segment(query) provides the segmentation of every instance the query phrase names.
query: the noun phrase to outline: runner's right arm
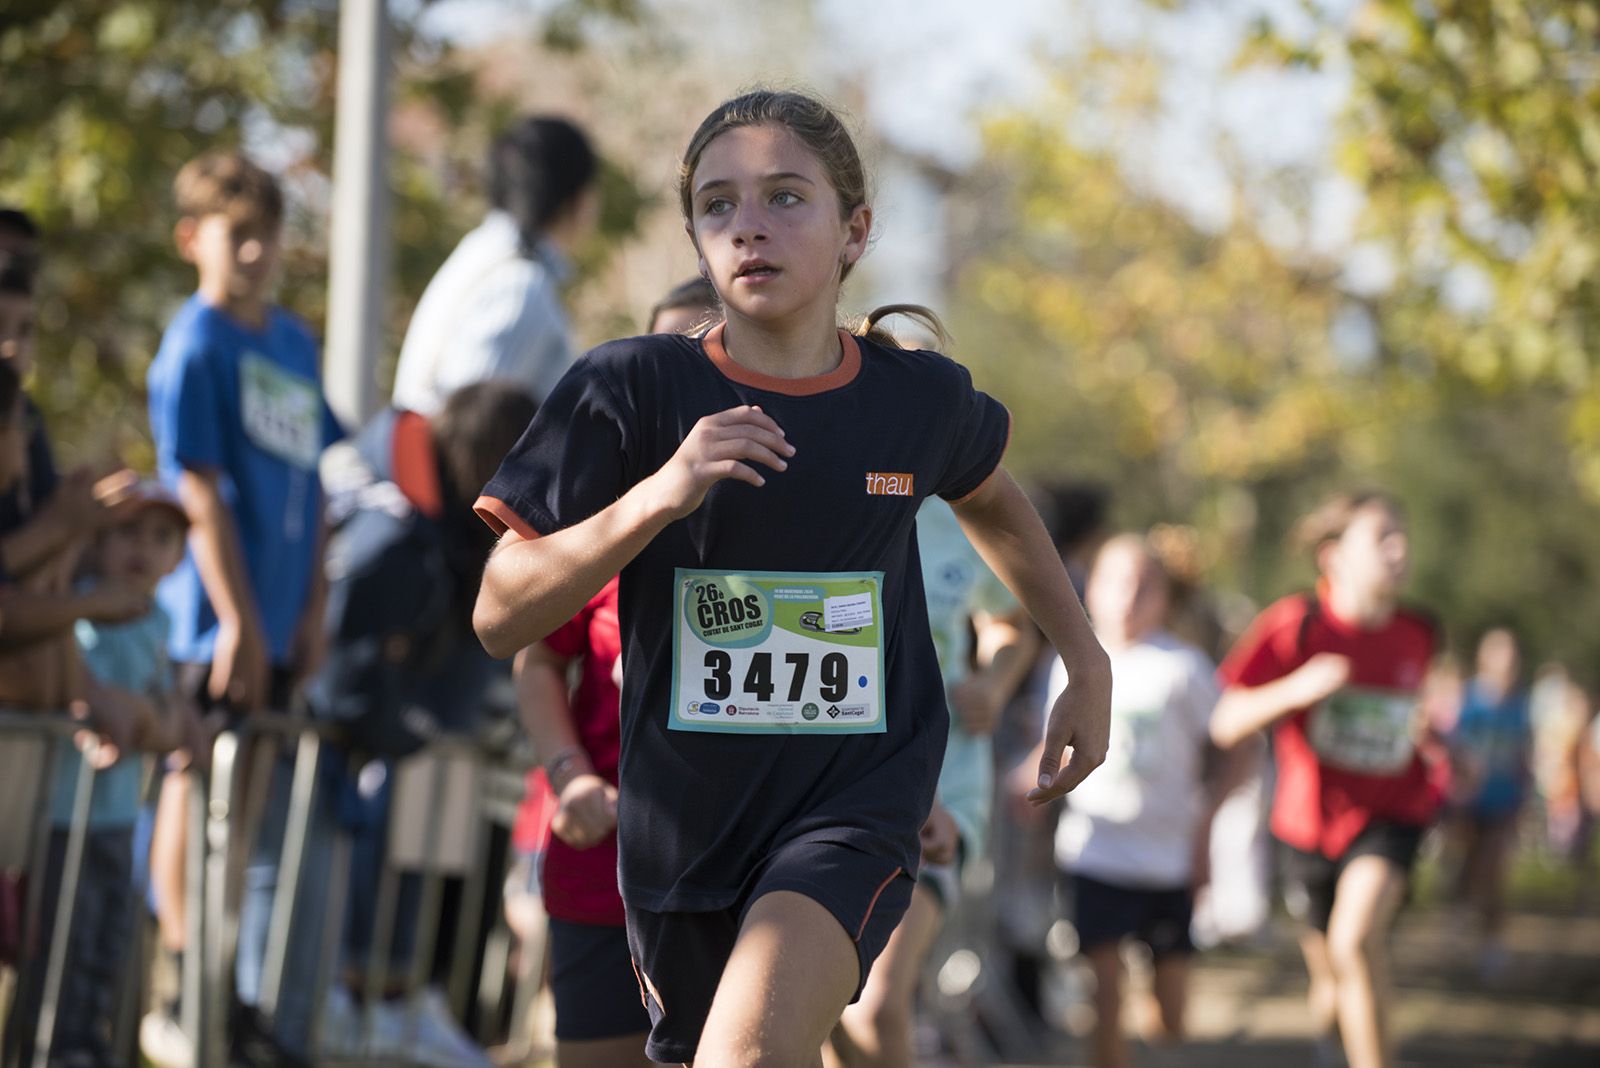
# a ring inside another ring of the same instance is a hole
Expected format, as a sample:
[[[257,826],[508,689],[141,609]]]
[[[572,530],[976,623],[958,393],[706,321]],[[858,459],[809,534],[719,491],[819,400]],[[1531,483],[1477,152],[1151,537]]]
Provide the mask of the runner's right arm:
[[[259,614],[249,583],[244,555],[234,518],[220,488],[221,472],[214,468],[184,468],[178,477],[177,494],[190,521],[189,544],[204,591],[218,619],[218,631],[208,687],[215,700],[227,700],[244,711],[256,711],[267,698],[268,653]]]
[[[1347,657],[1332,653],[1318,653],[1287,675],[1256,687],[1231,686],[1224,691],[1215,708],[1210,723],[1211,738],[1220,749],[1228,750],[1294,712],[1318,703],[1340,689],[1349,678],[1351,664]]]
[[[666,526],[696,510],[714,483],[731,477],[761,487],[766,481],[746,460],[781,472],[794,452],[776,423],[758,407],[741,406],[701,418],[666,465],[628,490],[619,500],[582,522],[547,535],[529,538],[509,529],[488,560],[473,616],[473,625],[485,650],[502,659],[550,634],[573,616]]]

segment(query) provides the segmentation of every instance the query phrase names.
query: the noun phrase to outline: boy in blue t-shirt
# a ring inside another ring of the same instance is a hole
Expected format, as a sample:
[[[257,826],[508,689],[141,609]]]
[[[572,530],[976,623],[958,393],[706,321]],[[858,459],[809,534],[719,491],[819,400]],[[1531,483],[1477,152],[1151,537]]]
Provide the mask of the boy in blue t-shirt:
[[[198,269],[198,288],[170,323],[148,374],[149,411],[161,480],[175,491],[192,522],[188,555],[160,589],[161,603],[172,619],[171,655],[178,666],[179,687],[208,709],[224,709],[231,717],[286,708],[295,685],[315,670],[323,650],[323,497],[317,467],[321,452],[341,434],[322,394],[317,347],[305,325],[269,301],[279,249],[283,204],[280,188],[268,173],[236,153],[211,153],[188,163],[175,178],[178,251]],[[241,918],[240,962],[256,961],[270,901],[276,862],[266,859],[282,822],[283,787],[272,789],[257,844],[259,855]],[[170,950],[182,945],[181,850],[160,850],[151,875],[163,908],[162,939]],[[158,841],[180,840],[185,786],[171,776],[163,789],[156,831]],[[253,1002],[257,976],[247,964],[240,969],[240,996]]]

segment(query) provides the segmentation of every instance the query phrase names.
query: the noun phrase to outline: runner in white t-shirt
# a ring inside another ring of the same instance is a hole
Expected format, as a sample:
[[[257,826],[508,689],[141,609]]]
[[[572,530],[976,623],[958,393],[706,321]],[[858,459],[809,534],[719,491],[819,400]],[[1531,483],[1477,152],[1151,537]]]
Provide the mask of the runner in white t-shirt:
[[[1131,534],[1114,537],[1100,549],[1084,597],[1098,636],[1111,658],[1113,674],[1111,745],[1106,763],[1071,795],[1056,832],[1057,861],[1072,880],[1075,920],[1081,949],[1096,973],[1095,1063],[1103,1068],[1129,1063],[1120,1021],[1125,977],[1119,949],[1130,936],[1148,945],[1155,962],[1153,992],[1158,1010],[1154,1031],[1165,1042],[1183,1038],[1193,894],[1208,881],[1210,822],[1218,805],[1249,769],[1246,759],[1223,759],[1209,742],[1209,720],[1218,695],[1215,668],[1205,654],[1162,630],[1170,604],[1170,580],[1144,538]],[[1066,670],[1058,660],[1052,672],[1051,698],[1066,686]]]

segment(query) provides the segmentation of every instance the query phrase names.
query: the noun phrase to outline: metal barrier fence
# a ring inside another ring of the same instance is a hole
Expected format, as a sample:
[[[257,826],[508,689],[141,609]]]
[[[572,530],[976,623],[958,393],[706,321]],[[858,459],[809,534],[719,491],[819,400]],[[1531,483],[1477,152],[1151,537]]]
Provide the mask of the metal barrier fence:
[[[63,713],[0,710],[0,863],[0,878],[13,904],[21,897],[21,907],[12,917],[9,993],[4,999],[0,1066],[44,1066],[51,1057],[89,830],[92,797],[98,774],[92,763],[99,743],[87,736],[81,748],[76,739],[84,726]],[[51,838],[64,829],[56,826],[52,801],[62,754],[75,757],[77,769],[57,882],[49,887]],[[131,1048],[137,987],[135,968],[125,966],[115,997],[117,1025],[112,1047]],[[48,888],[57,892],[53,908],[47,908],[44,896]],[[43,914],[54,911],[48,932],[41,930]],[[149,783],[150,761],[145,757],[141,782]],[[129,889],[135,895],[142,889],[136,884]]]
[[[274,790],[287,790],[256,1008],[269,1020],[277,1014],[289,983],[305,978],[290,972],[294,944],[316,931],[310,1046],[317,1064],[408,1063],[391,1049],[368,1056],[373,1007],[393,992],[395,932],[404,882],[411,881],[418,896],[412,953],[400,986],[409,1027],[415,1027],[416,998],[429,976],[444,927],[441,904],[447,879],[462,884],[445,988],[457,1020],[487,1021],[483,1001],[504,998],[509,945],[503,918],[496,916],[479,982],[474,983],[488,872],[486,860],[493,824],[510,826],[521,791],[522,775],[505,756],[490,756],[473,740],[445,737],[393,765],[381,870],[372,914],[373,936],[357,1007],[363,1025],[359,1039],[328,1050],[317,1032],[330,985],[343,965],[341,939],[351,877],[352,832],[330,813],[328,781],[353,781],[368,759],[341,747],[338,730],[297,716],[252,716],[216,739],[208,776],[192,768],[185,879],[188,902],[179,988],[180,1024],[193,1041],[195,1068],[224,1068],[228,1064],[245,875],[263,832],[279,837],[268,802]],[[55,918],[47,941],[37,932],[52,825],[51,802],[57,756],[82,726],[58,714],[0,712],[0,872],[26,895],[13,970],[14,1006],[37,989],[38,1012],[30,1021],[8,1010],[0,1066],[44,1066],[50,1055],[95,781],[92,767],[78,777]],[[119,996],[117,1049],[132,1057],[146,955],[133,948]],[[543,944],[525,945],[511,1012],[513,1035],[520,1034],[542,966]],[[467,1005],[472,986],[479,986],[479,1006]],[[301,892],[310,877],[313,902]]]
[[[349,827],[327,819],[325,768],[336,764],[352,782],[367,759],[342,747],[338,730],[300,717],[261,714],[216,738],[209,776],[193,770],[185,869],[187,931],[180,977],[180,1023],[194,1043],[196,1068],[228,1066],[245,871],[259,838],[275,776],[287,776],[287,798],[257,1006],[270,1019],[283,999],[292,942],[317,929],[310,1044],[318,1065],[405,1064],[392,1050],[370,1050],[373,1010],[395,987],[391,976],[403,881],[412,879],[418,899],[414,945],[399,989],[409,1006],[427,981],[445,923],[441,909],[446,879],[461,881],[446,993],[455,1017],[483,1034],[493,1007],[504,999],[511,939],[499,915],[484,947],[477,1005],[469,1004],[486,883],[493,875],[485,862],[491,825],[510,825],[522,788],[522,771],[465,738],[443,738],[392,766],[383,863],[371,912],[373,936],[357,1007],[362,1022],[358,1040],[334,1047],[318,1031],[330,984],[339,980],[343,912],[350,892],[353,843]],[[82,727],[63,715],[0,711],[0,873],[28,872],[12,1002],[38,983],[38,1013],[25,1034],[7,1021],[0,1068],[44,1066],[50,1054],[95,778],[86,760],[78,777],[53,928],[48,939],[35,937],[53,821],[50,802],[60,747],[78,752],[72,736]],[[985,855],[969,866],[962,896],[930,957],[925,987],[947,1044],[968,1064],[1039,1056],[1045,1048],[1005,969],[996,895],[996,857]],[[543,970],[545,943],[537,939],[523,946],[511,996],[511,1056],[525,1059],[529,1004]],[[117,1050],[133,1054],[145,955],[132,949],[118,999]],[[316,923],[306,923],[301,888],[310,872],[322,883]]]

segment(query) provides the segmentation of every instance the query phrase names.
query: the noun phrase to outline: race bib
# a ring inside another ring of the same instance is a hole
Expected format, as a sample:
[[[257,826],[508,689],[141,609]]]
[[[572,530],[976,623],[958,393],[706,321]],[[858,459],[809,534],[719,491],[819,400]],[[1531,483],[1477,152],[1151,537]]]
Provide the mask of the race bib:
[[[244,353],[240,362],[242,425],[251,441],[265,451],[302,470],[315,468],[322,449],[322,407],[320,391],[315,382],[285,369],[256,353]]]
[[[1419,713],[1418,699],[1415,694],[1348,687],[1335,693],[1310,713],[1308,736],[1313,749],[1325,764],[1345,770],[1378,775],[1398,773],[1408,765],[1414,752],[1414,741]]]
[[[1163,721],[1166,711],[1164,707],[1140,707],[1128,709],[1116,709],[1112,721],[1112,747],[1128,770],[1143,778],[1159,772],[1164,766],[1162,749]]]
[[[751,572],[726,574],[678,568],[674,580],[674,666],[669,729],[706,732],[765,733],[883,733],[885,728],[882,572],[844,573]]]

